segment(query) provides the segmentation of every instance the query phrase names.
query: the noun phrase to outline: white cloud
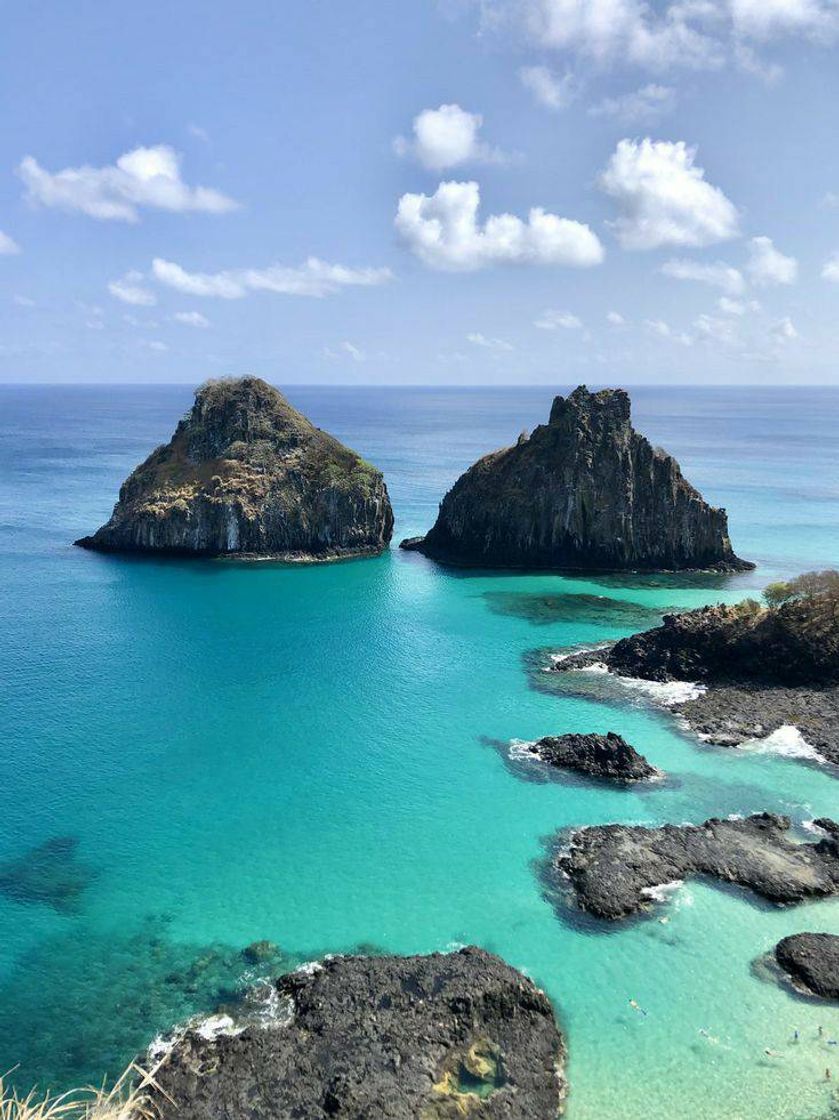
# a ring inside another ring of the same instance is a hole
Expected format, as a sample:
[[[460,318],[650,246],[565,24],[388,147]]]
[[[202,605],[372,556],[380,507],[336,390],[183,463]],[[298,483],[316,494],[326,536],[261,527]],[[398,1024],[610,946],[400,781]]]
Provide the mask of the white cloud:
[[[774,323],[771,329],[772,335],[778,340],[783,342],[797,340],[800,336],[790,317],[786,316]]]
[[[694,326],[700,340],[720,343],[726,346],[732,346],[737,344],[736,327],[736,320],[730,318],[720,318],[703,314],[695,321]]]
[[[605,99],[589,108],[589,116],[608,116],[629,124],[654,124],[664,115],[673,111],[676,105],[676,91],[672,87],[656,84],[649,84],[634,91],[615,97]]]
[[[582,329],[582,321],[575,315],[569,312],[549,309],[543,312],[538,319],[534,321],[534,325],[540,329],[549,330],[565,329],[570,330]]]
[[[721,289],[730,295],[739,295],[744,291],[745,283],[740,271],[722,262],[706,263],[682,259],[675,259],[665,262],[661,267],[661,273],[673,279],[701,282]]]
[[[508,342],[499,338],[488,337],[479,332],[468,333],[465,339],[474,345],[499,352],[511,352],[515,348]]]
[[[20,253],[20,246],[7,234],[0,230],[0,256],[9,255],[14,255]]]
[[[825,263],[822,270],[821,275],[823,279],[833,282],[839,282],[839,252],[832,255]]]
[[[522,67],[519,71],[519,77],[522,83],[530,92],[538,103],[551,110],[559,110],[568,106],[576,94],[576,83],[573,75],[569,73],[559,76],[544,65]]]
[[[818,40],[831,40],[839,28],[839,10],[834,0],[729,0],[731,15],[735,32],[760,40],[764,40],[783,34],[802,35]]]
[[[239,205],[227,196],[211,188],[187,186],[180,177],[180,155],[165,144],[152,147],[134,149],[119,157],[114,165],[98,168],[85,165],[50,173],[31,156],[26,156],[17,169],[27,188],[27,197],[34,204],[81,212],[101,220],[138,221],[140,208],[149,208],[177,212],[199,211],[211,213],[226,213]]]
[[[639,142],[627,139],[620,141],[599,181],[600,188],[617,202],[621,215],[612,225],[622,246],[627,249],[647,250],[666,245],[700,247],[734,237],[738,232],[738,215],[736,209],[722,191],[706,181],[704,170],[695,165],[696,150],[683,142],[655,141],[647,138]]]
[[[627,322],[626,318],[621,314],[615,311],[609,311],[606,316],[607,321],[611,326],[618,327],[625,326]]]
[[[719,309],[722,313],[737,316],[743,316],[746,311],[746,304],[740,301],[724,296],[719,299],[718,304]]]
[[[443,104],[437,109],[425,109],[414,118],[413,129],[414,138],[411,142],[400,136],[394,140],[394,151],[401,156],[411,154],[429,170],[440,171],[467,163],[501,162],[504,158],[502,154],[479,139],[479,133],[483,120],[482,115],[468,112],[456,104]]]
[[[604,250],[598,238],[586,224],[556,216],[538,207],[530,210],[527,222],[511,214],[492,215],[481,225],[478,221],[480,190],[476,182],[450,182],[442,182],[432,196],[408,193],[400,198],[395,223],[396,229],[409,248],[429,267],[446,270],[473,270],[495,263],[550,264],[583,267],[599,264],[603,260]]]
[[[691,336],[684,332],[677,332],[672,329],[669,324],[660,319],[648,319],[644,321],[644,325],[648,332],[656,336],[673,341],[685,346],[690,346],[693,342]]]
[[[109,282],[108,289],[112,296],[125,303],[137,306],[155,306],[157,299],[155,293],[143,284],[145,278],[141,272],[135,271],[129,271],[122,278]]]
[[[786,256],[775,248],[770,238],[762,236],[753,238],[749,243],[749,261],[746,267],[752,281],[756,286],[763,287],[784,284],[792,284],[797,280],[798,264],[795,258]]]
[[[154,339],[150,340],[144,339],[139,340],[139,345],[154,352],[161,353],[167,352],[169,348],[167,344],[159,340]]]
[[[209,319],[199,312],[195,311],[177,312],[172,316],[173,320],[181,324],[197,328],[205,329],[209,327],[210,323]]]
[[[28,308],[32,308],[36,306],[36,301],[30,297],[20,294],[15,294],[12,298],[13,303],[18,306]]]
[[[326,345],[323,349],[323,356],[330,359],[339,359],[348,355],[355,363],[364,363],[367,359],[367,354],[361,349],[348,340],[343,340],[336,349]]]
[[[262,269],[242,269],[224,270],[214,273],[189,272],[176,263],[157,258],[153,262],[152,271],[158,281],[185,294],[227,299],[239,299],[252,292],[261,291],[319,298],[334,293],[347,286],[371,286],[383,283],[390,279],[392,274],[388,268],[371,268],[355,269],[322,261],[311,256],[299,268],[275,265]]]

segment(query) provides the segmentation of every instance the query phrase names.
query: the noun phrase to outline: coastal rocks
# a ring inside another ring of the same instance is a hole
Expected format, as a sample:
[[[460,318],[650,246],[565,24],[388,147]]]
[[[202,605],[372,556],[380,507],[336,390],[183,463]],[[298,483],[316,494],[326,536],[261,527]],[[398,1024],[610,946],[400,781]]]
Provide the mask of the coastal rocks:
[[[775,959],[782,970],[790,977],[794,984],[808,994],[830,1000],[839,1000],[839,936],[827,933],[815,933],[805,932],[783,938],[775,947]]]
[[[473,947],[453,954],[412,957],[335,957],[280,978],[269,993],[275,1007],[274,1018],[227,1015],[190,1026],[174,1036],[167,1059],[156,1076],[162,1092],[154,1100],[162,1120],[218,1120],[246,1116],[254,1120],[325,1120],[329,1117],[374,1117],[386,1120],[454,1120],[463,1116],[509,1120],[554,1120],[563,1099],[564,1046],[548,998],[529,981],[498,958]]]
[[[729,540],[725,510],[710,507],[684,478],[676,460],[650,443],[631,426],[629,397],[624,390],[605,390],[592,394],[582,385],[566,398],[555,397],[548,424],[537,427],[529,438],[520,438],[515,446],[486,455],[465,472],[442,501],[437,521],[425,537],[403,541],[401,547],[418,551],[443,562],[468,566],[580,570],[674,570],[703,568],[732,571],[753,567],[735,556]]]
[[[82,547],[107,552],[146,552],[209,556],[248,556],[303,560],[321,560],[379,553],[387,547],[392,533],[393,514],[382,474],[330,435],[313,426],[278,391],[257,377],[207,382],[197,390],[191,410],[178,425],[171,441],[155,450],[125,481],[110,520],[92,535],[75,542]]]
[[[832,834],[814,843],[795,843],[788,838],[789,818],[763,812],[744,819],[711,819],[700,825],[667,825],[657,828],[613,824],[573,830],[568,847],[555,858],[555,869],[569,878],[580,907],[599,917],[615,921],[646,909],[655,897],[655,890],[693,876],[708,876],[745,887],[774,903],[790,903],[839,893],[839,836]]]
[[[665,616],[661,626],[622,639],[608,648],[564,657],[551,667],[561,673],[603,664],[614,675],[663,682],[700,682],[703,686],[699,694],[670,706],[701,738],[718,745],[733,746],[779,734],[795,734],[798,741],[778,744],[780,752],[839,765],[839,626],[813,625],[812,608],[803,602],[794,602],[772,609],[761,609],[755,604],[721,605]]]
[[[527,753],[552,767],[572,770],[594,778],[621,783],[628,783],[660,777],[662,772],[650,765],[648,761],[618,734],[610,732],[605,735],[595,734],[567,734],[559,736],[548,736],[525,746]]]

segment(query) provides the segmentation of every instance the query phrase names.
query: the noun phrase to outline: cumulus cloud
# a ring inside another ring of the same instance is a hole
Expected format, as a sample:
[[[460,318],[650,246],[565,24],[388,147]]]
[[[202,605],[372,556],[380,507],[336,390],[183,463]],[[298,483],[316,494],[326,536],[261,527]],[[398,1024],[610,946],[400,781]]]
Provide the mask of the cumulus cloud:
[[[706,181],[704,170],[695,165],[696,150],[683,142],[655,141],[648,138],[641,141],[626,139],[620,141],[599,181],[600,188],[616,201],[621,215],[612,225],[620,243],[626,249],[645,250],[667,245],[699,247],[732,238],[738,234],[738,215],[735,207],[720,189]]]
[[[797,340],[800,336],[790,317],[786,316],[776,322],[772,325],[771,332],[774,338],[782,342]]]
[[[615,311],[609,311],[606,316],[607,321],[611,326],[618,327],[625,326],[627,321],[623,315]]]
[[[144,285],[145,278],[141,272],[132,270],[125,274],[122,278],[112,281],[108,285],[108,289],[111,295],[125,303],[137,306],[155,306],[157,299],[155,293]]]
[[[442,105],[437,109],[426,109],[419,113],[413,120],[413,141],[400,136],[394,140],[394,149],[399,156],[412,155],[429,170],[440,171],[467,163],[501,162],[504,157],[498,150],[492,148],[480,139],[479,132],[483,122],[482,116],[465,110],[455,103]]]
[[[14,255],[20,253],[20,246],[7,234],[0,230],[0,256],[9,255]]]
[[[207,329],[210,325],[209,319],[199,312],[195,311],[177,312],[172,316],[173,320],[179,323],[196,328]]]
[[[589,108],[589,116],[608,116],[628,124],[654,124],[666,114],[673,111],[676,105],[676,92],[673,87],[656,84],[649,84],[634,91],[603,100]]]
[[[543,312],[538,319],[533,322],[536,327],[546,330],[555,330],[560,329],[573,330],[582,329],[582,321],[575,315],[569,312],[549,309]]]
[[[673,279],[701,282],[721,289],[730,295],[740,295],[744,290],[745,284],[743,276],[739,270],[722,262],[704,263],[682,259],[674,259],[664,263],[660,269],[663,274]]]
[[[734,28],[737,33],[761,40],[765,40],[778,35],[801,35],[818,40],[828,41],[834,38],[839,28],[839,10],[834,0],[729,0],[731,16]]]
[[[777,250],[769,236],[753,237],[749,244],[749,259],[747,270],[752,281],[757,287],[765,287],[775,285],[788,285],[797,281],[798,265],[796,258],[786,256]]]
[[[686,346],[692,345],[693,339],[687,333],[674,331],[667,322],[660,319],[648,319],[643,322],[646,330],[651,334],[661,338],[670,340]]]
[[[832,255],[825,263],[822,269],[821,275],[823,279],[833,282],[839,283],[839,252]]]
[[[100,220],[139,221],[139,210],[146,208],[177,212],[225,213],[238,207],[235,201],[217,190],[200,186],[191,188],[181,178],[179,154],[165,144],[152,147],[134,149],[119,157],[114,165],[98,168],[85,165],[52,173],[43,168],[33,156],[25,156],[17,170],[27,189],[27,198],[34,204],[83,213]]]
[[[478,331],[467,334],[466,338],[471,344],[498,352],[510,352],[515,349],[510,343],[502,339],[498,338],[488,337]]]
[[[694,323],[698,338],[701,341],[721,343],[725,346],[733,346],[737,344],[736,325],[736,320],[730,318],[722,318],[701,314]]]
[[[407,193],[400,198],[395,223],[397,231],[408,247],[430,268],[455,271],[475,270],[491,264],[504,263],[555,265],[583,267],[599,264],[604,259],[604,250],[596,234],[585,224],[557,216],[537,207],[530,210],[527,221],[510,214],[492,215],[479,224],[480,189],[477,182],[442,182],[433,195]]]
[[[571,72],[560,76],[544,65],[522,67],[519,71],[519,77],[522,83],[538,103],[547,108],[555,111],[566,107],[576,96],[576,82]]]
[[[246,268],[220,271],[213,273],[189,272],[178,264],[159,258],[154,259],[152,266],[153,276],[160,282],[185,294],[226,299],[241,299],[251,292],[266,291],[281,294],[320,298],[334,293],[347,286],[371,286],[383,283],[392,277],[388,268],[369,268],[355,269],[322,261],[315,257],[309,257],[299,268],[275,265],[262,269]]]

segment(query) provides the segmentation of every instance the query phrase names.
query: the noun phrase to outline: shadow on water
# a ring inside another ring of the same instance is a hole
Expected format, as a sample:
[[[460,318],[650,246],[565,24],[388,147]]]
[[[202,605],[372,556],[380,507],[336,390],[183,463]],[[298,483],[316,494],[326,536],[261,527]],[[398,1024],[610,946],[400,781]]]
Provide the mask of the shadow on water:
[[[482,598],[492,613],[523,619],[538,627],[558,623],[582,623],[614,629],[648,628],[658,624],[668,608],[654,608],[630,601],[592,594],[562,593],[556,594],[498,591],[483,592]]]
[[[242,948],[220,943],[199,944],[178,942],[170,936],[171,917],[152,914],[133,930],[108,935],[84,923],[75,923],[67,932],[49,937],[23,955],[0,988],[0,1070],[14,1070],[9,1080],[26,1093],[35,1083],[54,1092],[115,1076],[159,1034],[198,1013],[210,1013],[222,1005],[236,1003],[253,983],[278,976],[333,950],[369,955],[386,951],[372,943],[302,952],[284,949],[264,940]]]
[[[0,862],[0,893],[19,903],[49,906],[60,913],[73,914],[78,911],[82,895],[96,877],[97,872],[78,858],[78,838],[74,836],[62,836],[50,839],[16,857]]]

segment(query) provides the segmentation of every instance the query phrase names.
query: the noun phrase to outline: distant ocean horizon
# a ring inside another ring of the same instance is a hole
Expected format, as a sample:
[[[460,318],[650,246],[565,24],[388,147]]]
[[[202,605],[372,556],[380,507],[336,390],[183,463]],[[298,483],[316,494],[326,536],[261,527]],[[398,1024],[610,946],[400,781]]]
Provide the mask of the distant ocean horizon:
[[[24,1090],[34,1083],[58,1089],[116,1074],[152,1037],[193,1013],[209,1011],[259,974],[240,952],[259,938],[275,941],[288,968],[327,952],[430,952],[473,942],[498,953],[546,988],[570,1045],[568,1120],[812,1120],[827,1114],[832,1096],[823,1071],[837,1059],[818,1031],[831,1031],[831,1012],[780,987],[761,963],[781,936],[809,929],[839,933],[839,899],[778,909],[703,882],[683,883],[657,915],[604,932],[556,903],[543,872],[559,829],[613,821],[657,824],[768,810],[788,814],[801,837],[814,817],[835,814],[837,778],[770,745],[728,750],[701,743],[639,692],[579,696],[549,688],[542,670],[551,651],[603,641],[654,625],[665,611],[758,595],[768,581],[839,563],[839,386],[628,387],[636,429],[678,457],[685,475],[712,504],[727,508],[734,551],[759,565],[753,573],[601,576],[453,571],[396,548],[399,539],[428,529],[446,490],[469,463],[547,420],[552,398],[576,385],[551,386],[283,386],[291,403],[383,470],[397,517],[393,548],[380,558],[306,567],[96,555],[71,546],[107,519],[125,475],[171,433],[192,400],[192,385],[0,385],[0,703],[4,740],[0,768],[0,1064]],[[551,733],[612,730],[623,735],[670,776],[653,790],[619,790],[568,780],[535,781],[517,765],[512,744]]]

